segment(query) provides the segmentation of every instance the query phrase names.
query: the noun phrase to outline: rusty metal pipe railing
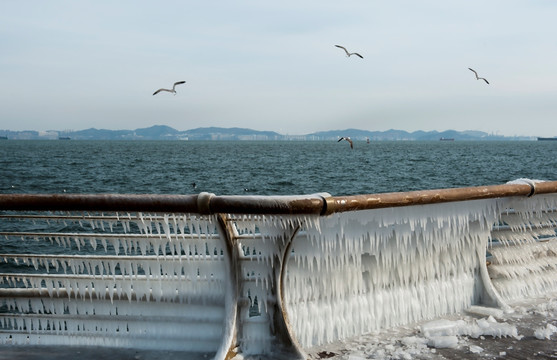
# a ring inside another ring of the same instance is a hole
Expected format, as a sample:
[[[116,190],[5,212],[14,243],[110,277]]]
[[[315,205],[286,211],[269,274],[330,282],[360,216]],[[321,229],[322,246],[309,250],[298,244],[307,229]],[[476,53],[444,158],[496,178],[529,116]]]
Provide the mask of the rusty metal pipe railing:
[[[55,211],[95,211],[162,212],[216,214],[220,213],[241,214],[314,214],[328,215],[333,213],[380,208],[432,204],[437,203],[519,196],[531,196],[537,194],[557,193],[557,181],[517,184],[510,184],[403,192],[332,197],[327,194],[319,194],[304,196],[219,196],[208,193],[192,195],[112,194],[0,194],[0,210]]]
[[[320,214],[324,206],[324,195],[294,196],[218,196],[208,193],[201,193],[197,195],[110,194],[0,194],[0,210],[55,211],[82,211],[161,212],[213,214],[220,213],[245,214]]]
[[[5,210],[53,211],[124,211],[163,212],[187,212],[198,213],[197,195],[162,195],[140,194],[0,194],[0,209]]]
[[[498,185],[444,189],[378,194],[337,197],[328,198],[324,214],[329,214],[341,212],[380,208],[408,206],[460,201],[475,200],[501,197],[520,196],[530,196],[533,192],[532,186],[527,184],[506,184],[504,185]],[[557,192],[557,182],[553,182],[553,191],[546,192]]]
[[[321,195],[313,195],[305,197],[299,196],[216,196],[211,199],[210,206],[211,211],[217,213],[235,213],[258,214],[314,214],[319,215],[323,210],[326,198]],[[327,193],[326,196],[331,197]]]

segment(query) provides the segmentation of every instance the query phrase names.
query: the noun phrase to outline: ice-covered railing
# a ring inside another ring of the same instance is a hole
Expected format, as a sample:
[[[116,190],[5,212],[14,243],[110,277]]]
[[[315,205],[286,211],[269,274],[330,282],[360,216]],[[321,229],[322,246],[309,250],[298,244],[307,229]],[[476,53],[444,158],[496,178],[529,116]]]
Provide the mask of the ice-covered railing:
[[[499,221],[492,230],[490,246],[488,250],[489,271],[494,287],[506,302],[510,302],[547,293],[557,290],[557,241],[556,237],[557,219],[557,208],[553,194],[534,197],[528,201],[520,201],[520,199],[509,199],[507,203],[507,209],[500,214]]]
[[[176,349],[190,348],[194,351],[212,352],[221,343],[224,321],[226,288],[230,283],[226,276],[228,258],[216,235],[216,223],[213,216],[181,214],[150,215],[141,213],[113,214],[85,214],[77,215],[69,213],[25,214],[6,212],[2,215],[3,234],[0,274],[0,293],[3,299],[0,313],[1,343],[28,344],[92,345],[145,348]]]
[[[4,344],[87,345],[192,351],[220,359],[231,358],[236,354],[282,354],[289,358],[303,358],[304,349],[339,339],[461,311],[473,305],[506,307],[509,302],[557,289],[557,251],[555,229],[557,222],[557,182],[538,182],[523,180],[508,184],[479,187],[337,197],[321,194],[305,196],[218,196],[206,193],[195,195],[37,194],[0,194],[0,342]]]

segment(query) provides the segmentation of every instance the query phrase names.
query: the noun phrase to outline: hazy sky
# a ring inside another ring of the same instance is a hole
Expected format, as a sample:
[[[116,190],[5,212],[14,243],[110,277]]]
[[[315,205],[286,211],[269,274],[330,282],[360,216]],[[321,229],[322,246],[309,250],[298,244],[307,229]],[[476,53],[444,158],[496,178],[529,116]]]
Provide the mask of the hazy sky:
[[[557,129],[557,2],[552,0],[436,1],[349,1],[4,1],[0,1],[0,129],[21,130],[135,129],[160,124],[183,130],[206,126],[239,127],[276,131],[285,134],[303,134],[325,130],[356,128],[368,130],[478,130],[501,135],[556,136]],[[177,96],[168,93],[151,96],[158,87],[170,87],[177,80],[186,80],[187,84],[177,87]],[[364,59],[346,56],[335,44],[340,44],[363,55]],[[491,83],[478,82],[468,67],[475,69]]]

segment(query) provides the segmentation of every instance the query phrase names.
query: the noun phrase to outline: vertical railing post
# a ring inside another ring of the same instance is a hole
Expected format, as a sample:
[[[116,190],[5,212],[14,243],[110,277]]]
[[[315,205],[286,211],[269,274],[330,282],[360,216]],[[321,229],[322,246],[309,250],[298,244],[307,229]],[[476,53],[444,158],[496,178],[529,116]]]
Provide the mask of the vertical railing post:
[[[226,221],[226,217],[222,214],[217,214],[218,226],[220,235],[224,242],[226,251],[225,257],[229,271],[229,280],[227,283],[225,306],[225,328],[223,332],[223,338],[220,349],[215,356],[215,360],[227,360],[232,359],[235,355],[234,350],[236,346],[238,334],[238,319],[239,287],[238,276],[240,276],[238,269],[238,262],[239,256],[237,247],[234,243],[233,229],[230,223]]]
[[[248,306],[242,298],[242,287],[241,280],[244,272],[241,259],[241,249],[238,242],[239,236],[232,219],[223,214],[217,214],[219,230],[226,244],[230,273],[230,278],[231,283],[228,287],[227,292],[226,309],[227,317],[223,340],[221,346],[214,359],[230,360],[235,356],[237,351],[243,352],[242,341],[248,336],[242,316],[245,312],[245,307]],[[301,227],[299,226],[287,231],[287,239],[283,248],[279,248],[279,254],[268,254],[275,257],[270,288],[270,292],[277,301],[273,304],[266,304],[273,307],[269,315],[267,326],[274,339],[271,345],[273,353],[280,353],[291,359],[305,359],[303,351],[292,335],[288,322],[281,289],[285,268],[285,262],[288,258],[288,254],[291,249],[290,244]],[[275,299],[270,299],[272,303]]]
[[[510,306],[504,301],[498,292],[495,288],[489,274],[487,266],[486,254],[487,248],[477,248],[477,254],[479,261],[479,265],[480,275],[482,282],[484,293],[486,297],[483,301],[484,305],[500,308],[504,310],[509,310]]]
[[[286,307],[285,290],[284,285],[287,274],[286,269],[288,261],[292,251],[292,246],[295,238],[300,229],[299,225],[293,233],[282,252],[279,269],[276,279],[278,293],[277,300],[281,318],[277,321],[277,325],[282,327],[281,333],[286,335],[285,341],[289,341],[296,356],[301,359],[305,359],[308,358],[295,336],[291,326]]]

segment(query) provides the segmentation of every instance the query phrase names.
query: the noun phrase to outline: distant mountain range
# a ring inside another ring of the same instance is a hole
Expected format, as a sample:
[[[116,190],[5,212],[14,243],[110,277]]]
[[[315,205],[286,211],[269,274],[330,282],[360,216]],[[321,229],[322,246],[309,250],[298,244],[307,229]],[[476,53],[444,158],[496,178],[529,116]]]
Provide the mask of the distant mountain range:
[[[535,140],[535,137],[525,137],[521,136],[509,137],[494,135],[479,131],[461,131],[449,130],[441,132],[435,131],[421,131],[409,132],[401,130],[373,131],[354,129],[334,130],[318,132],[304,135],[285,135],[270,131],[259,131],[251,129],[239,128],[204,127],[184,131],[180,131],[165,125],[156,125],[151,127],[132,130],[117,130],[97,129],[93,128],[75,131],[20,131],[0,130],[0,139],[36,140],[40,139],[47,140],[69,139],[74,140],[335,140],[342,136],[347,136],[355,140],[386,141],[405,141],[462,140]]]

